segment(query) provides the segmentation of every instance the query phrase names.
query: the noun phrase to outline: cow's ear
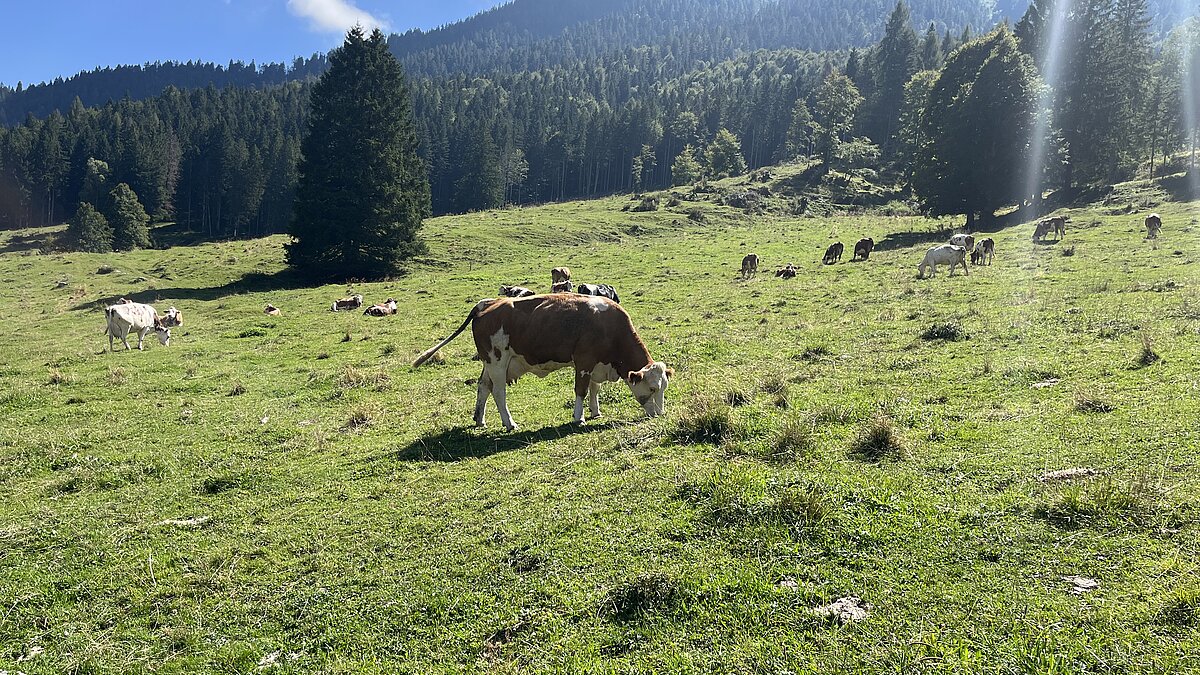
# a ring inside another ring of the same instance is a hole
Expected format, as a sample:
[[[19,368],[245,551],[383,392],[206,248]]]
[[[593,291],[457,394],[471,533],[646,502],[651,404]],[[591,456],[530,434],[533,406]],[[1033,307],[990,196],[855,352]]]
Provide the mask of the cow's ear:
[[[630,371],[627,378],[631,384],[636,384],[642,381],[644,377],[643,373],[639,371]]]
[[[667,367],[665,373],[665,375],[669,378],[673,378],[675,375],[675,370],[671,367]]]

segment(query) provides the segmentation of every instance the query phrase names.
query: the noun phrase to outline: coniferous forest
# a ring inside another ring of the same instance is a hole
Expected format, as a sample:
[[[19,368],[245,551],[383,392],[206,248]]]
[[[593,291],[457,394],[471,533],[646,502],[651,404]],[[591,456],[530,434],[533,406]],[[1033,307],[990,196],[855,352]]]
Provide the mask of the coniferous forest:
[[[994,207],[1031,197],[1018,184],[995,186],[979,171],[1016,172],[1029,161],[1028,139],[1039,116],[1048,116],[1047,146],[1041,169],[1048,187],[1074,188],[1144,174],[1196,144],[1200,77],[1200,22],[1180,15],[1179,3],[1145,0],[1077,0],[1070,16],[1063,76],[1050,96],[1042,96],[1050,0],[942,0],[823,2],[812,0],[621,0],[617,2],[518,0],[450,27],[391,36],[386,44],[405,69],[434,214],[667,187],[793,160],[819,161],[823,172],[839,171],[884,184],[929,212],[988,217]],[[127,220],[132,198],[153,222],[173,221],[208,240],[283,232],[291,221],[312,83],[329,66],[324,54],[283,65],[168,63],[108,67],[45,84],[0,90],[0,227]],[[106,245],[137,246],[145,241],[128,233]]]

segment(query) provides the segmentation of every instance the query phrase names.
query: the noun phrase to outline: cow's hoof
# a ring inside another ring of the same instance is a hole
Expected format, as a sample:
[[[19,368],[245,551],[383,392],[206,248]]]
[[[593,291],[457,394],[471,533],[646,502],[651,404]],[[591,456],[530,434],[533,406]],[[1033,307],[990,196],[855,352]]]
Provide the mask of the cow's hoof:
[[[516,431],[519,429],[518,425],[513,424],[515,425],[505,427],[506,431],[511,433]]]
[[[585,423],[583,419],[573,419],[571,423],[577,426],[581,426]]]
[[[486,427],[486,425],[484,421],[480,420],[475,420],[473,425],[477,428],[482,428]]]
[[[594,420],[599,418],[602,417],[602,414],[598,413],[594,414],[592,414],[587,417],[587,420]]]

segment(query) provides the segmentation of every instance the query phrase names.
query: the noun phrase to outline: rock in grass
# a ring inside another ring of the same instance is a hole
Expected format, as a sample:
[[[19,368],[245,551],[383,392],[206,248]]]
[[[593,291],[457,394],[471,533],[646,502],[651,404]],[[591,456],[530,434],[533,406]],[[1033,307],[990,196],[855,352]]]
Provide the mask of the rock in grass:
[[[1078,595],[1082,595],[1089,592],[1096,590],[1100,585],[1097,580],[1086,577],[1075,575],[1065,575],[1061,577],[1062,580],[1072,584],[1071,593]]]
[[[202,527],[211,521],[211,516],[198,516],[189,518],[173,519],[167,519],[159,522],[157,525],[170,526],[189,529]]]
[[[1047,472],[1038,477],[1038,482],[1070,481],[1075,479],[1094,476],[1098,474],[1097,470],[1090,468],[1078,467]]]
[[[816,615],[833,621],[841,625],[866,619],[869,615],[871,607],[868,603],[856,596],[841,597],[829,605],[817,607],[812,610]]]

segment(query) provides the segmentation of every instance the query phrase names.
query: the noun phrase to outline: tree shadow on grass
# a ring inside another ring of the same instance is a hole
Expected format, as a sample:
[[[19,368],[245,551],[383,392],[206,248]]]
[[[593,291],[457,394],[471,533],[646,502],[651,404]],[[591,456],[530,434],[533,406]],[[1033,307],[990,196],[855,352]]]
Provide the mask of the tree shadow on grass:
[[[14,235],[9,237],[0,247],[0,254],[13,253],[36,250],[40,250],[48,244],[54,233],[51,231],[44,231],[33,234],[27,235]]]
[[[93,309],[114,303],[123,297],[135,302],[152,304],[159,301],[176,300],[211,301],[242,293],[255,293],[312,288],[326,284],[330,280],[295,272],[289,268],[270,274],[257,272],[251,273],[223,285],[205,288],[169,288],[149,289],[132,293],[111,296],[77,305],[74,309]]]
[[[423,461],[454,462],[466,459],[487,457],[498,453],[525,448],[540,442],[590,434],[619,426],[621,422],[609,421],[602,423],[588,423],[581,425],[569,423],[529,430],[522,429],[511,434],[495,428],[479,430],[474,427],[464,426],[424,435],[405,446],[377,457],[372,461]]]

